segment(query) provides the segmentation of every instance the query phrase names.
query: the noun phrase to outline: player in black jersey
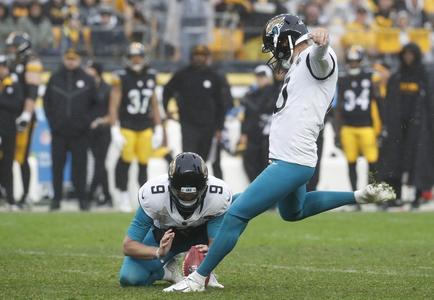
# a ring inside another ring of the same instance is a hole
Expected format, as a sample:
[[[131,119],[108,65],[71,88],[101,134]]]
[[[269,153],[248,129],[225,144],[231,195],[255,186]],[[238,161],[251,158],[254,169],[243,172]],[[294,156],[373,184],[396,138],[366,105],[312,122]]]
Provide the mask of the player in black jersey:
[[[6,44],[11,72],[15,74],[17,80],[23,88],[23,104],[22,111],[16,120],[17,132],[16,138],[15,159],[20,164],[24,192],[18,205],[22,206],[26,204],[30,181],[30,168],[28,162],[28,158],[31,142],[32,135],[35,123],[34,109],[36,99],[38,95],[38,88],[41,83],[43,67],[40,61],[31,50],[31,43],[29,35],[23,32],[11,32],[6,40]]]
[[[372,72],[363,68],[362,63],[364,55],[364,50],[359,46],[353,46],[346,52],[346,64],[347,66],[345,74],[340,77],[338,83],[338,101],[336,113],[336,118],[339,128],[337,131],[340,137],[340,141],[348,163],[351,185],[353,190],[357,190],[357,177],[356,166],[357,158],[361,155],[366,158],[369,164],[369,168],[372,172],[378,159],[378,148],[376,138],[381,130],[381,122],[379,116],[377,103],[373,97],[373,91]]]
[[[112,92],[111,93],[109,113],[109,122],[113,125],[112,130],[112,137],[113,141],[121,150],[121,154],[116,166],[115,174],[116,180],[116,187],[121,191],[120,204],[120,209],[127,212],[131,210],[127,189],[128,179],[128,171],[131,163],[135,158],[138,160],[139,168],[138,181],[141,186],[147,179],[147,165],[154,149],[159,147],[162,143],[163,139],[163,132],[157,99],[155,94],[156,80],[156,72],[148,67],[145,49],[143,45],[139,43],[133,43],[128,47],[127,60],[127,67],[123,70],[114,75]]]

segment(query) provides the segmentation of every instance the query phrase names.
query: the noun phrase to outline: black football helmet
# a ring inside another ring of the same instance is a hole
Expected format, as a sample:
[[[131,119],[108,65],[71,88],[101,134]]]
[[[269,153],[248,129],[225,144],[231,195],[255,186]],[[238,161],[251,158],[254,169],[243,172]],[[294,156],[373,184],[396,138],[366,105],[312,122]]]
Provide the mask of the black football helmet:
[[[30,37],[27,33],[15,31],[16,32],[11,32],[6,39],[5,43],[7,48],[8,48],[9,54],[15,56],[14,58],[22,56],[28,53],[28,52],[31,48],[31,42]]]
[[[188,219],[198,207],[203,207],[203,200],[206,194],[208,178],[208,172],[207,167],[203,159],[198,154],[190,152],[183,152],[176,156],[176,158],[169,164],[169,186],[171,206],[172,208],[173,204],[184,219]]]
[[[308,29],[301,19],[297,16],[289,14],[281,14],[270,19],[265,26],[262,35],[263,42],[262,51],[264,53],[271,52],[273,56],[267,63],[267,65],[274,70],[278,70],[282,67],[287,68],[289,67],[288,61],[292,56],[294,47],[300,43],[308,39]]]

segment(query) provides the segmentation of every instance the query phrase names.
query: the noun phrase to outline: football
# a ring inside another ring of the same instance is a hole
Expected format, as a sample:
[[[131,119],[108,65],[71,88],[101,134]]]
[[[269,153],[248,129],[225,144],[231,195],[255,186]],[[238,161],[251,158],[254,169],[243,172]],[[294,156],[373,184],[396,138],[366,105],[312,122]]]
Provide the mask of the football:
[[[204,254],[199,251],[195,246],[192,246],[188,252],[186,254],[183,262],[182,267],[183,276],[187,276],[196,270],[200,264],[204,259]],[[208,275],[205,282],[205,286],[207,286],[209,281],[209,277]]]

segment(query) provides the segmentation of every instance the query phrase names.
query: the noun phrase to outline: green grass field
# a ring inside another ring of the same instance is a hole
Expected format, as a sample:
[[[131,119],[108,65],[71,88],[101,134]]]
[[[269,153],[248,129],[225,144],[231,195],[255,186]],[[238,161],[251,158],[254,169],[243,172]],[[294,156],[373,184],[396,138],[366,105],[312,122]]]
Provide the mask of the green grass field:
[[[434,299],[434,213],[328,213],[296,223],[284,223],[276,214],[268,213],[252,221],[236,248],[217,269],[220,281],[227,287],[223,290],[209,290],[203,294],[174,295],[162,294],[161,289],[169,285],[163,282],[147,288],[120,288],[118,282],[118,271],[122,261],[121,241],[132,216],[118,213],[97,214],[67,213],[21,213],[17,214],[1,213],[0,221],[0,299],[182,299],[390,299]]]

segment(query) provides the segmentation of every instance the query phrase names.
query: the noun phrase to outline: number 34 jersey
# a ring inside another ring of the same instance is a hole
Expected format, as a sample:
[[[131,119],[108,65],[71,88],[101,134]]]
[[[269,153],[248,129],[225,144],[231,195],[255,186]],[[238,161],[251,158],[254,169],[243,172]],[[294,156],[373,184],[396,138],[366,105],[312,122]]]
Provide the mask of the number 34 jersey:
[[[139,204],[147,215],[153,219],[154,226],[161,229],[175,228],[180,229],[184,229],[188,227],[197,227],[220,215],[224,214],[228,209],[232,201],[232,194],[227,184],[223,181],[213,176],[209,176],[208,181],[208,185],[205,197],[203,201],[203,207],[199,206],[192,215],[188,219],[184,219],[178,212],[174,204],[171,204],[169,188],[169,179],[167,174],[152,179],[146,182],[140,189],[138,193],[138,198]]]
[[[371,105],[373,94],[372,73],[365,70],[362,70],[358,75],[351,75],[347,74],[340,77],[338,83],[338,106],[339,114],[342,120],[342,125],[358,127],[366,127],[372,126]]]
[[[153,126],[153,121],[151,115],[152,106],[151,103],[151,98],[154,93],[156,85],[156,73],[154,70],[146,68],[137,73],[127,68],[127,69],[117,72],[118,80],[115,80],[114,84],[120,84],[122,94],[121,98],[121,102],[119,110],[119,118],[121,127],[137,131],[143,130]]]

